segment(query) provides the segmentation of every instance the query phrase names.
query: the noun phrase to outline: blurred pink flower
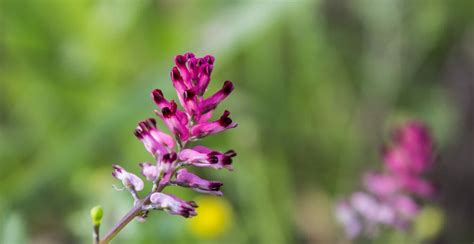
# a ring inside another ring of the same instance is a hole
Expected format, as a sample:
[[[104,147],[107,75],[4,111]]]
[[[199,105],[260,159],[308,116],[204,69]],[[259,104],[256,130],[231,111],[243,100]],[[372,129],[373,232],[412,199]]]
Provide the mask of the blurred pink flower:
[[[435,192],[433,184],[423,178],[423,174],[432,164],[432,142],[428,130],[421,122],[409,122],[395,131],[391,147],[384,152],[383,156],[385,169],[383,173],[368,172],[364,175],[363,180],[367,192],[356,192],[352,194],[349,201],[341,201],[336,208],[336,215],[339,221],[344,227],[348,238],[352,239],[363,233],[370,237],[377,233],[380,225],[391,226],[397,229],[406,230],[410,227],[413,220],[418,214],[420,206],[413,197],[431,197]]]

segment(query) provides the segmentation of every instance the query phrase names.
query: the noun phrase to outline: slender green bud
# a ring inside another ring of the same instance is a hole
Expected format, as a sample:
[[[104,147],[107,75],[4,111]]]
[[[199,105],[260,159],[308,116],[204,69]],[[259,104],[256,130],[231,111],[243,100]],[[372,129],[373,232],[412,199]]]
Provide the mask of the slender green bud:
[[[101,224],[101,222],[103,215],[103,210],[101,206],[99,205],[94,207],[93,207],[90,212],[91,218],[94,225],[97,226]]]

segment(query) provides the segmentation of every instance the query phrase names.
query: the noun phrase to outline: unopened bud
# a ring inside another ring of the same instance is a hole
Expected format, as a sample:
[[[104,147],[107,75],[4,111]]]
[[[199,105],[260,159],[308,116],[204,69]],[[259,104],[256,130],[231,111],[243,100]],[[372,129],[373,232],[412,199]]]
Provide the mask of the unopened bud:
[[[90,212],[91,218],[94,225],[100,225],[103,215],[103,210],[101,206],[99,205],[94,207],[93,207]]]

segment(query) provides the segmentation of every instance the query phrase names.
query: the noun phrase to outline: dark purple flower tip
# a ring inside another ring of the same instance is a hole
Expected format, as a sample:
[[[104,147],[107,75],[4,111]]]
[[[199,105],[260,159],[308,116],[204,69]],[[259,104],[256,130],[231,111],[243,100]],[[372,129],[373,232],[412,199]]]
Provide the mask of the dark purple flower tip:
[[[161,112],[162,112],[163,116],[166,118],[170,118],[172,115],[171,111],[168,107],[164,107],[166,108],[163,108]]]
[[[185,65],[186,61],[187,60],[185,56],[181,55],[177,55],[175,58],[175,63],[178,65]]]
[[[225,80],[222,90],[226,96],[227,95],[228,95],[233,91],[234,87],[232,82],[228,80],[226,82]]]
[[[232,163],[232,158],[230,157],[226,157],[226,156],[222,158],[222,164],[225,165],[231,165]]]
[[[185,59],[188,60],[195,57],[195,54],[191,52],[188,52],[184,54]]]
[[[181,81],[182,79],[181,75],[177,67],[173,67],[170,74],[172,80],[175,81]]]
[[[198,66],[200,66],[204,64],[206,62],[202,59],[204,58],[197,58],[196,61]]]
[[[169,118],[175,115],[177,109],[177,105],[172,99],[170,102],[170,106],[168,107],[164,107],[161,111],[163,115],[165,118]]]
[[[183,98],[186,100],[190,100],[194,98],[195,96],[195,92],[190,89],[188,90],[186,90],[183,94]]]
[[[188,61],[188,65],[191,70],[195,70],[198,66],[198,60],[195,58],[190,58]]]
[[[154,120],[150,118],[139,122],[139,124],[138,124],[140,128],[144,131],[148,131],[156,127],[156,121],[154,121]]]
[[[170,152],[172,153],[168,153],[164,155],[163,156],[163,161],[169,163],[170,163],[174,162],[177,158],[177,154],[174,152]]]
[[[209,76],[212,73],[213,69],[213,65],[211,64],[204,64],[202,67],[202,71],[205,75]]]
[[[198,208],[199,207],[195,201],[188,201],[187,203],[194,208]]]
[[[212,164],[217,164],[219,160],[217,156],[215,155],[211,155],[208,157],[208,161]]]
[[[213,64],[215,60],[215,59],[214,57],[210,55],[206,55],[203,59],[204,59],[204,61],[210,64]]]
[[[210,182],[209,185],[209,189],[213,191],[219,191],[221,186],[223,186],[223,183],[221,182],[214,181],[216,182]]]
[[[140,129],[138,128],[134,130],[134,134],[138,139],[142,139],[143,137],[143,131]]]
[[[237,156],[237,153],[233,150],[229,150],[223,154],[228,157],[233,157]]]
[[[158,104],[164,101],[165,99],[163,94],[161,90],[160,89],[156,89],[152,91],[152,97],[155,103]]]
[[[147,120],[148,124],[152,127],[156,127],[156,120],[154,118],[150,118],[148,119]]]
[[[221,127],[226,127],[230,125],[231,123],[232,125],[232,121],[229,117],[230,113],[228,110],[225,110],[223,114],[219,119],[218,121],[219,123],[219,125],[223,126]]]
[[[138,126],[143,130],[141,131],[146,131],[148,130],[148,126],[146,120],[142,121],[141,120],[138,124]]]
[[[112,165],[112,166],[115,171],[116,172],[121,173],[122,172],[122,168],[119,166],[115,164]]]

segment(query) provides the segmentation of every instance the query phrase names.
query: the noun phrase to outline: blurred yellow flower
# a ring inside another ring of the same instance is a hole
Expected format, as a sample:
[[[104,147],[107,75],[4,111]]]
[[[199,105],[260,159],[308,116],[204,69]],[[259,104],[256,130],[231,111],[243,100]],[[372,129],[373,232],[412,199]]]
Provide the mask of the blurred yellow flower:
[[[214,196],[201,196],[195,199],[196,202],[199,206],[197,210],[198,215],[192,218],[188,221],[190,231],[197,237],[203,239],[214,239],[222,234],[231,226],[232,220],[232,210],[230,205],[225,199]]]

